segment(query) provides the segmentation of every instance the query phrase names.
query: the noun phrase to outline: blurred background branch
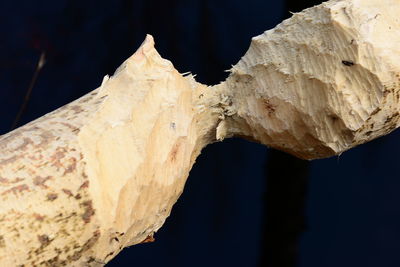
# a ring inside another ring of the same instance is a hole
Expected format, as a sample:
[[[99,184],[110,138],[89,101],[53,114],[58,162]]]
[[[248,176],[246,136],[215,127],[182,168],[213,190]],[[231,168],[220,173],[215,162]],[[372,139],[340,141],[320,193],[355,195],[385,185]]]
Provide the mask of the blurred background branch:
[[[26,110],[28,103],[32,93],[33,88],[36,82],[38,76],[41,70],[45,63],[45,52],[42,52],[39,59],[33,75],[25,94],[24,97],[23,101],[19,110],[15,118],[10,130],[12,130],[16,128],[21,119],[21,118]]]

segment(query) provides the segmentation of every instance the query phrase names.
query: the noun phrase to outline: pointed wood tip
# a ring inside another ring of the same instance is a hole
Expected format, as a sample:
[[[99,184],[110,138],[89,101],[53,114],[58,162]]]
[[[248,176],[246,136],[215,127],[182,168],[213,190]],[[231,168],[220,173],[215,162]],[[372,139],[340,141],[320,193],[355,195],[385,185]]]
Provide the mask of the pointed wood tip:
[[[131,59],[135,61],[142,61],[151,50],[156,49],[154,48],[155,44],[154,39],[150,34],[147,34],[144,41],[143,41],[141,45],[137,50],[132,56]]]

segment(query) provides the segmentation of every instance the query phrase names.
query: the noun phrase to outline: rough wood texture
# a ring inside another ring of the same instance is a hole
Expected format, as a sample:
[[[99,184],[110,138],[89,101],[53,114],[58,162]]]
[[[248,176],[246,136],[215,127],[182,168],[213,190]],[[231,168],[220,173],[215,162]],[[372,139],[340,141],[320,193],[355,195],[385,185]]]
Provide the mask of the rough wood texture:
[[[224,82],[211,88],[196,82],[191,75],[184,76],[178,73],[169,61],[162,59],[155,50],[152,38],[148,36],[138,51],[121,66],[111,78],[105,77],[101,87],[81,98],[0,138],[0,266],[93,266],[105,264],[126,246],[152,240],[152,234],[161,227],[182,191],[191,166],[203,147],[212,142],[231,136],[243,136],[307,159],[326,157],[340,153],[354,146],[390,132],[399,125],[400,24],[397,16],[400,11],[400,2],[393,0],[342,0],[327,2],[294,15],[274,29],[254,38],[248,52],[232,70],[231,76]]]
[[[400,71],[400,23],[399,18],[400,2],[396,0],[342,0],[330,1],[296,14],[276,27],[253,39],[249,50],[237,65],[232,68],[232,74],[224,86],[230,88],[233,93],[235,115],[229,122],[230,133],[248,136],[272,147],[289,152],[301,158],[310,159],[326,157],[341,153],[352,147],[388,133],[399,125]]]
[[[191,76],[184,77],[175,70],[170,62],[161,58],[154,48],[152,37],[148,36],[140,49],[119,68],[112,78],[105,77],[101,87],[87,95],[37,120],[1,137],[0,219],[2,224],[0,231],[0,257],[2,265],[9,266],[24,264],[28,266],[89,265],[102,264],[117,254],[123,247],[149,240],[155,231],[161,227],[182,190],[190,169],[203,146],[213,141],[217,122],[222,110],[219,99],[208,87],[196,83]]]

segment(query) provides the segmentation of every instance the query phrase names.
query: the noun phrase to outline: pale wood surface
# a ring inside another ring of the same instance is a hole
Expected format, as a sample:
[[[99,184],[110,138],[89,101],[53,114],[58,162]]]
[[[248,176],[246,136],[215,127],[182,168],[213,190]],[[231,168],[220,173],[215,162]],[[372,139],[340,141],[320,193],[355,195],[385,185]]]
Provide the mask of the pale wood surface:
[[[249,50],[236,66],[232,66],[230,78],[218,85],[210,87],[197,83],[191,75],[181,75],[168,60],[162,59],[155,49],[152,36],[148,36],[138,51],[123,64],[111,78],[105,77],[101,87],[75,101],[20,128],[0,137],[0,266],[93,266],[105,264],[127,246],[151,240],[153,234],[161,227],[182,191],[191,167],[204,145],[232,136],[242,136],[288,152],[305,159],[321,158],[339,154],[352,147],[388,133],[399,125],[400,26],[399,22],[400,2],[393,0],[342,0],[328,2],[296,14],[275,28],[253,39]]]

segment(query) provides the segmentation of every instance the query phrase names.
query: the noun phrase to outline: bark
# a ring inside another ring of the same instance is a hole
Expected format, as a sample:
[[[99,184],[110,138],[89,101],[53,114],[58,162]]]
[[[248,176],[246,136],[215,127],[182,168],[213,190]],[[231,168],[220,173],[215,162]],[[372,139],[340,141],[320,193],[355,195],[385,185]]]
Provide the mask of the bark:
[[[137,52],[124,63],[111,78],[105,77],[100,88],[65,106],[1,137],[0,172],[0,263],[5,266],[93,266],[105,264],[127,246],[152,240],[153,233],[161,227],[182,191],[190,169],[203,147],[210,143],[232,136],[243,136],[307,159],[320,158],[334,155],[389,132],[398,126],[399,89],[400,27],[397,17],[400,7],[396,0],[341,0],[331,1],[296,14],[275,28],[253,39],[249,50],[239,63],[232,68],[230,77],[224,83],[211,87],[197,83],[191,75],[180,75],[169,61],[162,59],[155,49],[152,37],[148,36]]]

